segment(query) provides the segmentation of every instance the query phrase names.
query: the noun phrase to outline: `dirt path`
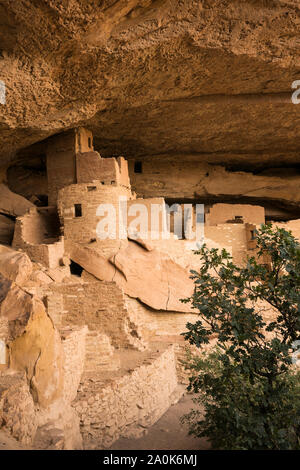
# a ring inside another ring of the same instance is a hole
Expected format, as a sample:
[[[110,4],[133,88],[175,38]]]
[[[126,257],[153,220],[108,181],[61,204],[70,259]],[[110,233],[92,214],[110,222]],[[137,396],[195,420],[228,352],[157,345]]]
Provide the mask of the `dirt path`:
[[[113,450],[195,450],[202,450],[209,449],[209,445],[205,439],[199,439],[188,435],[187,427],[182,425],[180,422],[180,417],[189,411],[194,406],[191,395],[185,395],[180,399],[178,403],[170,407],[168,411],[149,429],[146,435],[138,439],[133,439],[121,438],[112,445],[110,449]]]

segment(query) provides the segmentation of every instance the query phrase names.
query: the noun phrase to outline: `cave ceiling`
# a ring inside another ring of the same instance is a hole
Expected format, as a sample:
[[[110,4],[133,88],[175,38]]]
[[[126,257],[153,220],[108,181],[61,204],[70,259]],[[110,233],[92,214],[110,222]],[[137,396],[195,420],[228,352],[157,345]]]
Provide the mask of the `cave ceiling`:
[[[300,79],[300,10],[298,1],[269,0],[181,0],[120,0],[116,1],[76,0],[22,0],[18,1],[0,0],[0,79],[6,84],[6,105],[0,105],[0,158],[3,165],[14,160],[18,151],[54,134],[79,125],[88,126],[93,132],[96,149],[105,156],[122,154],[128,158],[154,156],[162,159],[175,154],[180,158],[198,158],[211,162],[247,165],[286,165],[299,163],[300,106],[291,102],[292,82]]]

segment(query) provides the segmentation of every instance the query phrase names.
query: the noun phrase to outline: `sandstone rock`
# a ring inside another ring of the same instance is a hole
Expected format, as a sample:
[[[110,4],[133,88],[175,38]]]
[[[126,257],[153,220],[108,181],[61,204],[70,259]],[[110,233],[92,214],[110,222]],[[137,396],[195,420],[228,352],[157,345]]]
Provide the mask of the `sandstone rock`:
[[[62,430],[55,427],[55,423],[50,422],[38,428],[34,442],[34,446],[36,449],[49,450],[64,450],[64,435]]]
[[[60,336],[46,312],[43,303],[38,299],[28,294],[14,284],[10,286],[4,284],[5,295],[0,307],[0,318],[8,321],[8,338],[6,338],[9,345],[10,367],[12,369],[26,372],[26,375],[34,401],[42,407],[46,407],[63,394],[63,376],[62,367],[63,361],[62,346]]]
[[[46,273],[41,270],[35,270],[32,274],[30,278],[30,286],[34,285],[35,286],[41,286],[46,284],[50,284],[54,280],[46,274]],[[27,287],[29,285],[28,281],[27,283]]]
[[[8,322],[9,328],[9,340],[13,340],[24,333],[28,323],[29,318],[32,313],[32,297],[21,289],[16,285],[11,283],[8,285],[6,280],[5,286],[2,285],[2,301],[0,305],[0,318],[4,319]]]
[[[291,82],[297,78],[299,63],[298,37],[299,31],[298,2],[281,0],[270,2],[208,0],[202,3],[191,0],[161,2],[138,0],[107,2],[90,2],[80,0],[38,3],[25,0],[21,2],[5,2],[1,7],[2,26],[0,36],[3,53],[1,79],[6,82],[8,91],[15,89],[13,100],[8,92],[7,105],[0,107],[1,123],[2,160],[8,160],[15,151],[79,122],[91,127],[104,156],[125,152],[130,155],[168,154],[175,152],[179,155],[194,153],[206,158],[221,158],[225,161],[273,161],[272,150],[276,150],[278,160],[298,161],[297,142],[300,117],[298,107],[291,104]]]
[[[7,431],[15,438],[22,443],[27,445],[32,443],[34,438],[37,427],[36,415],[33,400],[24,373],[11,373],[0,375],[0,429],[3,429]]]
[[[19,195],[10,191],[8,187],[4,184],[0,184],[0,213],[7,214],[15,217],[24,215],[30,208],[35,207],[31,202]]]
[[[37,417],[38,427],[34,442],[34,446],[39,449],[60,450],[82,450],[82,438],[80,433],[79,418],[74,408],[62,399],[58,399],[48,407],[40,411]]]
[[[115,281],[120,283],[125,291],[129,296],[137,298],[147,305],[157,310],[186,311],[190,311],[190,307],[186,304],[181,303],[179,299],[189,297],[193,290],[193,283],[189,277],[189,273],[183,268],[170,259],[168,256],[157,250],[152,250],[150,253],[131,241],[126,249],[120,251],[113,257],[110,260],[124,276],[127,282],[124,282],[122,277],[116,272]]]
[[[148,251],[152,251],[154,248],[152,244],[145,240],[140,238],[133,238],[129,235],[128,234],[128,239],[132,241],[133,241],[141,246]]]
[[[27,377],[34,400],[37,403],[42,407],[47,407],[62,395],[63,385],[63,375],[62,371],[63,363],[62,345],[58,331],[54,328],[53,324],[46,312],[43,303],[38,299],[31,297],[27,302],[29,317],[24,333],[15,339],[10,344],[10,367],[16,370],[22,371],[26,371]]]
[[[0,252],[0,274],[6,278],[14,282],[19,285],[23,285],[27,280],[30,276],[32,271],[32,264],[28,256],[24,253],[11,250],[7,252]]]
[[[81,266],[89,273],[101,280],[112,280],[116,271],[112,264],[102,255],[94,249],[90,247],[80,245],[76,243],[70,242],[65,243],[65,247],[71,259],[72,260]]]
[[[262,176],[244,172],[230,172],[222,167],[212,167],[208,177],[203,180],[203,191],[196,190],[198,196],[208,195],[213,196],[223,196],[246,197],[261,200],[275,200],[284,202],[288,204],[296,206],[300,204],[300,192],[299,187],[300,179],[297,174],[291,178],[286,178],[271,176]]]
[[[193,283],[189,277],[189,273],[183,268],[170,259],[168,255],[162,253],[157,250],[148,251],[135,242],[129,241],[127,247],[121,250],[108,261],[104,256],[100,254],[93,248],[81,246],[75,243],[68,243],[68,247],[70,258],[80,265],[89,273],[101,280],[111,281],[115,281],[129,296],[137,298],[152,308],[158,310],[166,310],[184,312],[190,311],[191,307],[187,304],[181,303],[179,299],[190,296],[193,290]]]
[[[65,265],[67,266],[63,266],[55,268],[50,268],[46,270],[46,274],[54,281],[59,283],[63,281],[64,279],[65,278],[70,275],[70,273],[69,266]]]

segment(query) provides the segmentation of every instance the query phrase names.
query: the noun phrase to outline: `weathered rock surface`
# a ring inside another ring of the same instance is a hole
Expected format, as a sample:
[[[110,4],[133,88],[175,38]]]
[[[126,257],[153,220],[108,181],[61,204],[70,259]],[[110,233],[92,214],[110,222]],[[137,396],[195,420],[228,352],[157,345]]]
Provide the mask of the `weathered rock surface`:
[[[59,334],[54,328],[53,324],[46,312],[43,303],[38,299],[32,298],[30,304],[31,310],[29,319],[24,334],[16,338],[10,345],[10,365],[13,370],[26,371],[31,390],[34,400],[43,407],[47,407],[57,399],[62,393],[63,382],[62,365],[63,361],[62,352],[62,347]]]
[[[1,25],[0,39],[2,52],[0,63],[0,76],[6,85],[6,106],[0,106],[0,133],[2,161],[10,159],[15,151],[59,131],[80,123],[91,127],[95,136],[96,149],[102,150],[103,155],[122,154],[128,155],[175,154],[183,156],[188,153],[195,153],[203,160],[220,159],[224,161],[298,161],[299,108],[291,103],[291,83],[299,76],[299,9],[297,0],[233,2],[229,0],[182,1],[132,0],[105,1],[75,0],[33,2],[29,0],[18,2],[3,0],[0,7]]]
[[[208,177],[203,182],[203,189],[199,191],[195,190],[197,195],[225,196],[246,197],[266,201],[271,200],[280,201],[292,205],[299,206],[300,202],[300,177],[296,174],[292,177],[288,178],[272,176],[262,176],[244,172],[229,172],[221,167],[213,167]]]
[[[29,294],[15,284],[8,285],[5,281],[1,283],[2,301],[0,307],[0,319],[8,322],[7,336],[5,340],[9,345],[9,365],[11,369],[26,373],[26,375],[34,401],[42,407],[47,407],[59,397],[62,395],[63,385],[62,363],[63,359],[62,346],[59,334],[46,312],[44,305],[40,300]]]
[[[157,310],[184,311],[190,311],[190,307],[186,304],[181,303],[179,299],[189,297],[193,290],[193,283],[189,277],[189,273],[183,268],[161,252],[154,249],[150,252],[133,242],[129,242],[127,247],[119,252],[109,260],[118,268],[115,278],[117,283],[118,270],[122,273],[124,277],[119,276],[120,282],[125,291],[129,296],[137,298],[149,306]]]
[[[2,301],[0,307],[0,318],[8,322],[9,330],[9,335],[7,340],[13,340],[20,336],[25,332],[32,310],[32,297],[24,291],[14,284],[8,284],[6,279],[1,285]]]
[[[8,374],[0,375],[0,429],[3,428],[21,443],[26,445],[31,444],[35,435],[37,427],[37,423],[34,404],[27,382],[26,377],[24,373],[10,373]]]
[[[129,161],[130,174],[132,187],[139,197],[149,198],[154,195],[163,197],[168,201],[196,199],[207,203],[228,201],[232,203],[239,202],[255,204],[258,202],[262,205],[267,206],[269,214],[272,207],[275,213],[280,213],[280,208],[289,209],[293,211],[300,209],[300,174],[298,168],[269,168],[262,171],[258,169],[254,172],[248,171],[238,171],[219,165],[214,165],[189,156],[174,156],[166,158],[150,157],[142,161],[143,173],[134,173],[133,161]],[[260,164],[267,166],[262,157]]]
[[[80,265],[89,273],[101,280],[111,281],[115,281],[129,296],[137,298],[152,308],[158,310],[164,310],[184,312],[192,310],[189,305],[181,303],[179,299],[189,297],[193,290],[193,283],[189,277],[188,271],[170,259],[170,257],[155,249],[150,251],[139,244],[129,240],[127,247],[122,249],[115,255],[108,260],[94,249],[87,246],[80,246],[79,244],[68,242],[67,247],[71,259]]]
[[[0,274],[4,277],[14,282],[19,285],[23,284],[27,281],[31,274],[32,270],[32,264],[29,258],[26,253],[19,252],[12,250],[0,253]]]
[[[0,213],[6,214],[17,217],[25,214],[30,208],[35,207],[32,203],[21,196],[9,190],[7,186],[3,184],[0,184]]]
[[[75,411],[71,406],[71,402],[75,397],[83,370],[85,354],[85,340],[86,328],[70,328],[61,335],[46,312],[43,302],[39,299],[25,291],[7,279],[0,277],[0,336],[7,346],[8,350],[8,366],[0,375],[0,428],[3,428],[22,443],[45,449],[79,449],[83,446],[79,430],[79,419]]]

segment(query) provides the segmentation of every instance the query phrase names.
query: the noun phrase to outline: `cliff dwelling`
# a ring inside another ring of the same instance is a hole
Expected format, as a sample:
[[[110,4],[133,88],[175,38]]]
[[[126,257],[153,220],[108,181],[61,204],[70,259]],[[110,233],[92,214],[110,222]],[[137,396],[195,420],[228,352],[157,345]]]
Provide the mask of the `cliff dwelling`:
[[[197,316],[191,305],[180,301],[193,293],[190,271],[200,268],[200,258],[193,253],[198,248],[197,227],[201,225],[201,235],[209,248],[226,248],[238,265],[246,264],[247,257],[256,254],[256,229],[270,221],[300,237],[300,165],[298,144],[300,109],[290,102],[290,84],[300,75],[299,52],[295,44],[300,11],[294,2],[238,2],[239,6],[215,0],[172,2],[147,1],[87,2],[74,0],[71,16],[66,2],[4,2],[0,5],[1,25],[0,78],[6,85],[6,104],[0,107],[0,428],[25,448],[62,449],[110,449],[120,438],[141,438],[186,392],[188,376],[182,364],[186,346],[182,334],[188,322],[195,322]]]

